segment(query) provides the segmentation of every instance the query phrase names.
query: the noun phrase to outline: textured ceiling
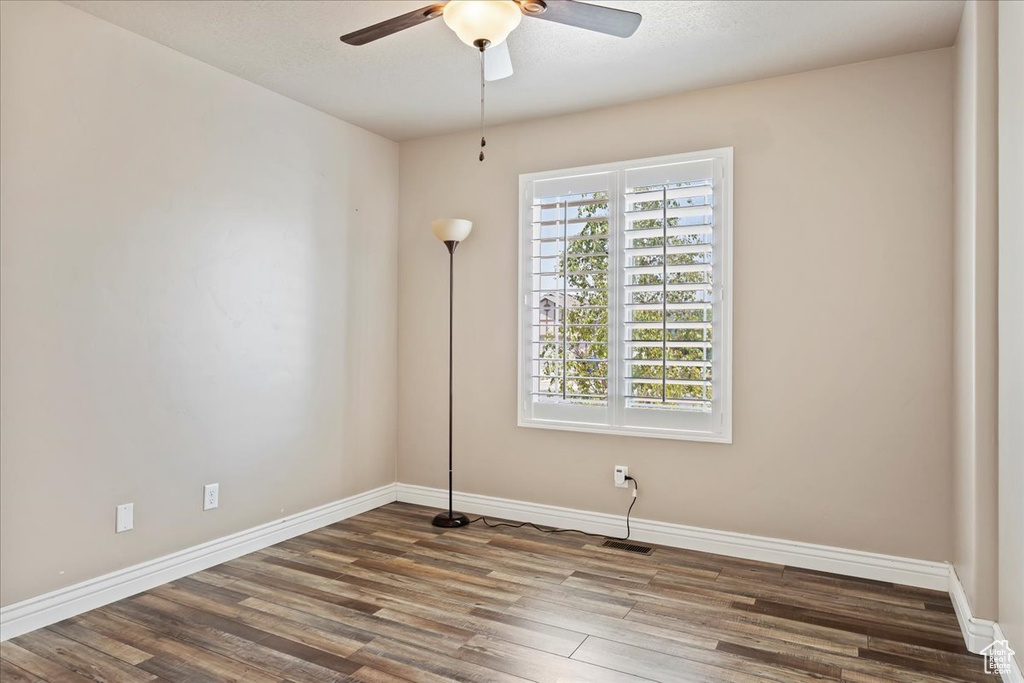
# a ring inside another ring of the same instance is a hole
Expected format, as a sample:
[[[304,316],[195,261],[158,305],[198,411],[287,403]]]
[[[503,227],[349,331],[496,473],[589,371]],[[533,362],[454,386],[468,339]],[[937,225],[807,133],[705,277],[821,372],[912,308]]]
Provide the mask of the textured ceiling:
[[[691,90],[952,45],[958,26],[963,0],[732,0],[609,1],[597,3],[642,12],[644,20],[633,38],[620,39],[527,17],[508,39],[516,74],[488,86],[488,120],[497,123],[582,110]],[[260,85],[392,139],[401,140],[472,128],[478,117],[478,55],[460,42],[440,19],[358,48],[340,43],[339,35],[428,4],[425,0],[348,1],[208,0],[65,0],[68,4]]]

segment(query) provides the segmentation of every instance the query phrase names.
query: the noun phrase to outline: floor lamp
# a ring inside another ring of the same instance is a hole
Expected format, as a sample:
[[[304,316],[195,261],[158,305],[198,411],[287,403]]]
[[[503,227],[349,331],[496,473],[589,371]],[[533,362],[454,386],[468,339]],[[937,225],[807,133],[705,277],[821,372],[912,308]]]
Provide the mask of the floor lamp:
[[[459,243],[468,237],[472,229],[472,222],[464,219],[444,219],[432,221],[431,228],[434,235],[446,245],[450,256],[449,279],[449,388],[448,455],[448,481],[449,487],[448,510],[435,516],[432,522],[434,526],[445,528],[455,528],[468,525],[471,521],[465,514],[453,512],[453,371],[454,256],[455,250]]]

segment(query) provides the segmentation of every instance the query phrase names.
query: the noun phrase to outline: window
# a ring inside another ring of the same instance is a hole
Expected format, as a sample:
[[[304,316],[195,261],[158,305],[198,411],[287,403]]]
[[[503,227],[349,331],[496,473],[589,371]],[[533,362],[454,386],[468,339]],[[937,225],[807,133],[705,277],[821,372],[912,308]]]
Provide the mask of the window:
[[[524,426],[711,441],[731,442],[731,219],[732,148],[521,176],[520,265],[519,425]]]

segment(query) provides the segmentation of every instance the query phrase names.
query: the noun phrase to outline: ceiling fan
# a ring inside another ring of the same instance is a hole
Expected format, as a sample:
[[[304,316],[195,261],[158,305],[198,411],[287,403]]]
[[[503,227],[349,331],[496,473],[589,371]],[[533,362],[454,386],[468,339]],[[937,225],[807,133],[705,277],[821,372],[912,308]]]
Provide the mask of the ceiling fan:
[[[486,144],[483,131],[485,81],[495,81],[512,75],[513,71],[506,38],[519,24],[523,15],[620,37],[629,37],[636,31],[642,19],[638,13],[570,0],[446,0],[418,9],[341,36],[340,40],[350,45],[360,46],[442,16],[445,22],[464,43],[479,50],[481,57],[481,151],[478,159],[484,160],[483,148]]]
[[[360,46],[442,16],[446,24],[453,29],[463,42],[480,50],[489,49],[491,67],[487,67],[486,80],[493,81],[512,75],[512,67],[505,40],[509,33],[517,27],[523,15],[621,37],[630,37],[640,25],[642,17],[638,13],[569,0],[450,0],[430,5],[341,36],[341,41],[354,46]]]

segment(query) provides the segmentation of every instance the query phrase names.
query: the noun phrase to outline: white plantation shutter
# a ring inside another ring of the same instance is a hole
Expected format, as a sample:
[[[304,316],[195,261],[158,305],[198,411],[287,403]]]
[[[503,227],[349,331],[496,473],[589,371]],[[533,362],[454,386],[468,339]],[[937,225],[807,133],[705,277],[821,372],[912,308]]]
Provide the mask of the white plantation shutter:
[[[731,440],[730,380],[731,306],[726,292],[730,278],[731,226],[731,149],[727,149],[520,177],[523,189],[520,374],[520,421],[522,425],[723,441]]]
[[[715,165],[711,158],[625,169],[622,234],[623,256],[623,341],[624,419],[627,424],[668,428],[672,427],[711,431],[714,393],[715,225]]]
[[[578,421],[603,422],[607,420],[610,377],[608,336],[611,277],[610,271],[612,180],[609,172],[536,181],[533,185],[529,211],[528,291],[525,298],[529,323],[528,389],[537,416],[571,418]]]

